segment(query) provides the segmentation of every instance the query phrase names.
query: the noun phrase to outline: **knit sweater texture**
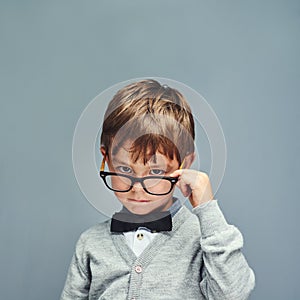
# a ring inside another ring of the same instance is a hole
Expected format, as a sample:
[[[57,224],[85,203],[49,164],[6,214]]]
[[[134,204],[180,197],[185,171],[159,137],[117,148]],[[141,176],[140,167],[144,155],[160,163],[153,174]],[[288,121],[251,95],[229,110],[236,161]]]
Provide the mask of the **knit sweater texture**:
[[[243,239],[239,230],[234,226],[227,223],[218,205],[217,200],[212,200],[207,206],[194,208],[190,211],[184,206],[172,217],[173,225],[172,231],[161,231],[138,257],[134,253],[127,244],[123,234],[110,232],[110,219],[94,226],[82,233],[76,245],[75,252],[72,258],[64,288],[61,296],[61,300],[162,300],[194,300],[198,299],[223,300],[240,300],[247,299],[255,283],[254,274],[242,253]]]

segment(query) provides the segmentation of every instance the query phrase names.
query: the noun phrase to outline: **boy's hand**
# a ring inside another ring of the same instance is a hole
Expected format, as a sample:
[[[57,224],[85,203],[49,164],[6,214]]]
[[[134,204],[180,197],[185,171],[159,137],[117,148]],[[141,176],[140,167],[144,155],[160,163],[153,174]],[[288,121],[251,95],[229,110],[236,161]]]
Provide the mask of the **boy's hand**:
[[[190,202],[193,207],[195,207],[205,202],[209,201],[213,199],[213,195],[211,186],[209,178],[207,174],[199,171],[188,169],[180,169],[182,170],[177,170],[170,174],[171,177],[180,177],[176,185],[178,186],[184,196],[185,197],[189,197]]]

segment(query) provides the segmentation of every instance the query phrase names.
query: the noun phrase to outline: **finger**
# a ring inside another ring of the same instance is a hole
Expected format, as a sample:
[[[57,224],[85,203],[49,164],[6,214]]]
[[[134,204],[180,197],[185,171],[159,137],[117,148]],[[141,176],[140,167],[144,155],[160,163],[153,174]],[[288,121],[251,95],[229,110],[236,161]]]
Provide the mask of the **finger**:
[[[182,175],[183,171],[183,169],[179,170],[175,170],[172,174],[171,172],[170,177],[178,177]]]
[[[186,197],[190,195],[192,190],[191,190],[190,186],[183,182],[184,181],[179,180],[177,183],[178,188],[179,188],[182,193],[184,197]]]

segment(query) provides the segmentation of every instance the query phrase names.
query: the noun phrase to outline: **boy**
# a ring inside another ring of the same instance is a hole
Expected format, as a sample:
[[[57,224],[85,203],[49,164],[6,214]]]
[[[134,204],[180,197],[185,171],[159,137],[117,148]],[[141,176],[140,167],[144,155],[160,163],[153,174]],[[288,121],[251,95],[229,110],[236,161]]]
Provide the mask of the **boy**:
[[[242,235],[236,227],[228,225],[213,195],[209,179],[205,173],[189,169],[194,159],[194,120],[188,103],[180,92],[167,86],[161,86],[156,80],[143,80],[127,86],[118,91],[108,106],[103,124],[100,150],[103,156],[100,175],[106,186],[113,191],[118,200],[123,204],[123,208],[110,219],[94,226],[83,233],[78,240],[62,295],[61,300],[88,299],[117,300],[122,299],[163,300],[227,299],[234,300],[247,299],[254,286],[254,273],[249,267],[241,251],[243,244]],[[191,212],[173,196],[175,185],[179,188],[184,196],[188,198],[193,207]],[[109,171],[105,171],[106,164]]]

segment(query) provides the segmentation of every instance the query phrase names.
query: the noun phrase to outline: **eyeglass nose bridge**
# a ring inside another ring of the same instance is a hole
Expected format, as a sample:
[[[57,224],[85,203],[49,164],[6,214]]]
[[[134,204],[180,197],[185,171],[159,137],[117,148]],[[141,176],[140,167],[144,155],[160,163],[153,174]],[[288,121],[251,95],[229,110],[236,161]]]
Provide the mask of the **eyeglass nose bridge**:
[[[136,185],[136,183],[138,183],[141,185],[137,188],[142,189],[146,190],[146,188],[143,181],[145,180],[143,178],[133,177],[131,179],[131,188],[129,189],[134,189]]]

